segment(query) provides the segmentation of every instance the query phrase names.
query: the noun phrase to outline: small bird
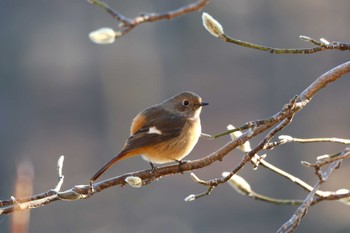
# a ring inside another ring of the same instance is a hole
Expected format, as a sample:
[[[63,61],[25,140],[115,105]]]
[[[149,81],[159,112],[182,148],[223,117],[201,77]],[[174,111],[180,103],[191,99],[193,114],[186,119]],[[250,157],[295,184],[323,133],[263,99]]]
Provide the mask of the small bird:
[[[201,134],[201,130],[200,115],[202,107],[209,104],[203,101],[197,94],[190,92],[182,92],[158,104],[150,107],[143,110],[133,119],[130,131],[130,135],[120,153],[113,158],[91,177],[90,183],[96,180],[109,168],[118,161],[138,155],[142,155],[143,159],[150,162],[153,170],[154,168],[153,163],[160,164],[176,161],[180,163],[182,159],[190,153],[198,141]]]

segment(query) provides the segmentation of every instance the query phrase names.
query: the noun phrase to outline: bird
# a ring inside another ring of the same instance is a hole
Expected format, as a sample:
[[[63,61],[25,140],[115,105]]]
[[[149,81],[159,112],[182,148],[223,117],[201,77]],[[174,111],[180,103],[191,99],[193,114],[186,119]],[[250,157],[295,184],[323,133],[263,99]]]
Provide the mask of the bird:
[[[147,161],[151,164],[152,170],[154,169],[154,164],[162,164],[172,162],[177,162],[181,163],[183,158],[189,154],[197,143],[201,133],[201,129],[200,114],[203,106],[209,105],[207,102],[203,102],[200,96],[192,92],[186,91],[181,92],[159,104],[154,105],[143,110],[133,119],[130,129],[130,136],[126,141],[121,151],[94,174],[90,180],[90,184],[97,180],[101,175],[113,165],[119,161],[125,159],[135,156],[141,155],[143,159]]]

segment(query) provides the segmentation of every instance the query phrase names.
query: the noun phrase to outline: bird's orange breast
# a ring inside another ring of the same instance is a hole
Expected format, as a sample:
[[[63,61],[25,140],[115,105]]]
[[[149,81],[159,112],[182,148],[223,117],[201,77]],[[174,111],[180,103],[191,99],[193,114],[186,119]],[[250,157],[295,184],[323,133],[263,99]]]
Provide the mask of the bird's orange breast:
[[[201,127],[199,119],[194,121],[190,121],[186,122],[181,134],[177,137],[167,141],[158,144],[148,148],[142,151],[139,151],[143,158],[148,161],[154,163],[165,163],[177,161],[181,160],[190,153],[198,141],[201,131]]]

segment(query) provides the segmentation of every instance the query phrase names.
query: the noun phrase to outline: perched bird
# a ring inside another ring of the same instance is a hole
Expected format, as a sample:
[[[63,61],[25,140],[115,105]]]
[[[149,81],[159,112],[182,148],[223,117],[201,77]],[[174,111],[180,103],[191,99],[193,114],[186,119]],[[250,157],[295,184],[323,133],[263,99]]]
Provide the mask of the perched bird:
[[[201,134],[201,130],[200,115],[202,107],[209,104],[201,101],[203,100],[197,94],[190,92],[182,92],[158,104],[150,107],[143,110],[133,119],[130,131],[130,135],[120,153],[118,154],[108,162],[90,179],[90,183],[96,180],[117,161],[141,154],[143,158],[151,163],[152,168],[154,168],[153,163],[157,164],[161,164],[175,161],[179,162],[190,153],[198,141]]]

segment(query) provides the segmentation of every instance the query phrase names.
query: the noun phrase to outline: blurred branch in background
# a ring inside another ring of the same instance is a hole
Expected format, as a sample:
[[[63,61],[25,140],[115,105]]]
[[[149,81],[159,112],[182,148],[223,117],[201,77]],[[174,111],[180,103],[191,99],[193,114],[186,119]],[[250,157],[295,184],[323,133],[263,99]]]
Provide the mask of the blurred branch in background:
[[[350,43],[338,42],[330,42],[323,38],[318,41],[307,36],[300,36],[301,40],[309,42],[317,46],[316,47],[310,48],[293,48],[289,49],[281,48],[274,48],[247,42],[233,38],[225,34],[222,25],[210,15],[204,12],[202,15],[203,26],[214,36],[226,42],[235,44],[241,46],[259,50],[264,51],[275,54],[310,54],[326,50],[342,50],[340,51],[350,50]]]
[[[17,174],[14,193],[15,193],[15,197],[27,197],[33,195],[33,183],[34,173],[33,164],[27,161],[23,161],[18,164],[17,169]],[[17,212],[14,213],[11,220],[11,233],[27,233],[29,228],[30,212],[29,208],[26,208],[25,211]],[[18,201],[14,198],[12,198],[14,203]]]
[[[99,29],[89,34],[91,40],[96,43],[100,44],[104,44],[113,43],[115,39],[123,36],[139,25],[146,22],[152,22],[162,20],[170,20],[177,17],[182,16],[188,13],[201,10],[203,8],[209,3],[209,0],[200,0],[196,2],[168,12],[162,13],[147,13],[141,14],[134,18],[129,18],[125,16],[119,12],[115,10],[105,3],[99,0],[88,0],[88,2],[99,7],[103,9],[115,19],[119,22],[117,31],[109,28],[103,28],[103,30]]]

